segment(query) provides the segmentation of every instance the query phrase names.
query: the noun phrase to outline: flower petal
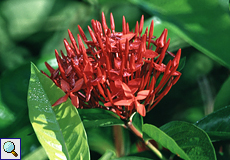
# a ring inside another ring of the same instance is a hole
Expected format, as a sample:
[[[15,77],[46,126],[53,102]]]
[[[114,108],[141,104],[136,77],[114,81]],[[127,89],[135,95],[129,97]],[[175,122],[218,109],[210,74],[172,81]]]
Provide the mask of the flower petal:
[[[61,79],[61,89],[65,92],[71,91],[70,90],[69,82],[68,84],[65,80]]]
[[[137,94],[136,98],[137,100],[141,100],[145,99],[148,95],[149,94],[149,90],[141,90],[143,91],[139,91]]]
[[[131,98],[134,97],[131,90],[128,85],[127,85],[124,83],[122,83],[122,86],[124,93],[127,98]]]
[[[70,93],[70,96],[72,104],[77,108],[79,108],[79,100],[78,96],[77,96],[72,93]]]
[[[133,103],[133,99],[129,99],[127,100],[120,100],[116,102],[114,102],[114,105],[121,106],[129,106]]]
[[[71,92],[75,92],[81,89],[82,86],[84,81],[82,77],[81,79],[80,79],[75,83],[74,87],[71,91]]]
[[[68,94],[66,94],[66,95],[58,99],[52,106],[56,106],[64,102],[68,99]]]
[[[158,56],[158,53],[154,51],[147,49],[145,53],[144,52],[143,57],[148,58],[154,58]]]
[[[136,108],[138,113],[142,116],[145,117],[146,113],[146,110],[144,105],[139,103],[136,99],[135,104]]]

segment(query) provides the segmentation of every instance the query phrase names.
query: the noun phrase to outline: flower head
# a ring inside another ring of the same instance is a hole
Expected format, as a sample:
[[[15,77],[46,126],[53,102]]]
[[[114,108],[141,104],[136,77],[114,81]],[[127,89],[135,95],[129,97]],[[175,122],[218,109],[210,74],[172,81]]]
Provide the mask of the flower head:
[[[151,22],[150,31],[147,27],[143,35],[142,33],[144,21],[144,16],[141,17],[140,25],[137,21],[134,32],[129,30],[129,25],[123,16],[122,32],[115,32],[115,26],[113,16],[114,15],[110,14],[110,29],[107,24],[104,14],[102,12],[102,22],[91,20],[92,28],[87,26],[92,40],[87,39],[81,27],[77,26],[81,35],[77,35],[77,42],[69,30],[70,43],[64,38],[64,43],[67,54],[65,56],[61,50],[61,56],[56,49],[55,53],[58,64],[58,69],[53,69],[47,62],[45,64],[52,75],[49,76],[43,72],[47,76],[59,87],[67,94],[52,105],[54,106],[66,101],[69,96],[73,105],[77,108],[100,108],[112,111],[117,114],[123,119],[127,119],[136,111],[144,117],[146,114],[146,108],[148,112],[166,95],[171,88],[178,80],[181,74],[177,69],[179,64],[181,50],[179,49],[176,55],[167,50],[169,45],[170,39],[167,42],[167,29],[164,30],[160,37],[155,40],[153,33],[154,21]],[[166,64],[163,63],[164,57],[168,54],[174,58]],[[151,48],[157,48],[153,51]],[[83,41],[86,45],[87,47],[84,46]]]

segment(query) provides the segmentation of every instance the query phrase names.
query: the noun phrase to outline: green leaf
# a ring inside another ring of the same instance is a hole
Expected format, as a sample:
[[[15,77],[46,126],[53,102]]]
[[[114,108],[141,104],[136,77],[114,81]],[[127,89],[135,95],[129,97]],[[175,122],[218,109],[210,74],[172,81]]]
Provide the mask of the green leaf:
[[[116,155],[114,151],[108,150],[100,157],[100,159],[98,160],[109,160],[114,158],[112,157],[116,157]]]
[[[9,138],[20,138],[21,140],[21,144],[20,148],[21,152],[21,157],[22,157],[29,153],[34,151],[36,148],[40,146],[40,143],[39,143],[35,134],[28,135],[28,134],[33,133],[33,129],[31,125],[27,125],[27,126],[22,128],[19,130],[15,130],[13,134],[12,135],[8,135]]]
[[[227,106],[213,113],[208,115],[196,123],[194,124],[198,127],[202,129],[208,134],[212,141],[214,141],[230,139],[230,125],[229,127],[230,121],[230,106]]]
[[[8,126],[15,121],[16,117],[15,119],[14,115],[2,101],[1,98],[1,91],[0,94],[0,129],[4,128]]]
[[[179,65],[177,70],[180,71],[184,68],[186,60],[186,57],[182,57],[184,58],[180,59]]]
[[[153,139],[164,147],[168,149],[173,153],[180,156],[183,159],[190,160],[188,159],[194,160],[192,159],[201,160],[214,160],[216,159],[215,154],[215,152],[211,142],[209,138],[205,132],[194,125],[190,124],[191,123],[174,121],[161,126],[160,129],[152,125],[146,124],[143,126],[144,138],[146,140]]]
[[[215,160],[216,158],[215,151],[213,146],[208,136],[204,131],[192,124],[185,122],[174,121],[164,125],[159,128],[163,131],[175,141],[180,148],[184,150],[184,151],[188,156],[191,160]]]
[[[8,106],[11,111],[16,113],[16,115],[24,109],[28,110],[27,109],[27,101],[26,103],[27,96],[28,86],[30,75],[30,65],[31,64],[27,63],[26,64],[19,67],[11,71],[8,71],[2,76],[1,81],[1,91],[2,101]]]
[[[79,109],[78,111],[81,118],[83,122],[85,128],[94,127],[104,127],[116,125],[122,125],[125,123],[120,119],[121,118],[112,112],[100,109],[89,109],[83,110],[85,109]]]
[[[92,150],[101,154],[103,154],[108,150],[112,151],[116,153],[116,149],[114,144],[114,140],[112,127],[103,127],[99,128],[86,128],[87,132],[88,140],[90,148],[90,150]]]
[[[224,83],[218,93],[215,99],[214,105],[214,109],[215,111],[221,108],[222,107],[229,105],[230,105],[230,97],[229,99],[230,91],[230,76]]]
[[[152,125],[148,124],[144,124],[142,128],[143,132],[143,137],[145,141],[153,139],[154,140],[158,143],[162,145],[164,147],[168,149],[173,153],[178,155],[182,158],[187,160],[191,159],[188,156],[173,139],[166,134],[158,128]]]
[[[137,112],[133,113],[133,114],[130,118],[130,120],[135,128],[142,133],[143,119],[143,117]]]
[[[86,133],[83,125],[76,109],[71,103],[69,99],[64,103],[60,105],[53,108],[51,105],[59,98],[65,95],[51,80],[41,73],[40,73],[36,67],[32,64],[31,67],[31,75],[28,93],[28,99],[29,115],[31,123],[40,142],[46,151],[49,159],[65,159],[69,160],[76,159],[90,159],[89,155],[89,151]]]
[[[152,15],[158,16],[164,23],[166,28],[170,29],[176,33],[187,42],[199,50],[225,66],[230,67],[230,55],[225,53],[228,53],[230,49],[229,40],[230,42],[230,30],[229,11],[220,6],[219,2],[217,1],[204,0],[200,1],[195,0],[191,1],[186,1],[176,0],[168,2],[167,0],[156,1],[142,0],[129,0],[132,2],[141,6],[145,10]]]

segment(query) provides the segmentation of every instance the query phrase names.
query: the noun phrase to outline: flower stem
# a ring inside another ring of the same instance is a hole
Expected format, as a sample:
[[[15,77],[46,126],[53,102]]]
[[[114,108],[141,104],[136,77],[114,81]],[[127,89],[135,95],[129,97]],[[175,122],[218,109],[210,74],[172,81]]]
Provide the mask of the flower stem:
[[[147,140],[146,142],[143,138],[143,134],[137,129],[135,127],[132,123],[133,122],[129,121],[126,126],[138,137],[144,142],[147,147],[148,145],[148,148],[154,152],[161,160],[166,160],[166,159],[158,149],[153,145],[152,144],[151,142]]]

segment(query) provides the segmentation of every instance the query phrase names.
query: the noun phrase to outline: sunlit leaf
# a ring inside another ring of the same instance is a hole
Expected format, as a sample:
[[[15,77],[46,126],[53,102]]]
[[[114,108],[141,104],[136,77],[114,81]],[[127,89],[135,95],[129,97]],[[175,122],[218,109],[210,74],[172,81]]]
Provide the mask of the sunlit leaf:
[[[29,115],[31,123],[40,142],[46,151],[49,159],[65,159],[69,160],[76,159],[89,159],[89,151],[87,139],[85,131],[79,115],[75,107],[71,103],[69,99],[64,103],[60,105],[53,108],[51,105],[59,98],[65,94],[49,79],[46,76],[39,72],[37,68],[32,64],[31,67],[31,75],[28,93],[28,97]]]

